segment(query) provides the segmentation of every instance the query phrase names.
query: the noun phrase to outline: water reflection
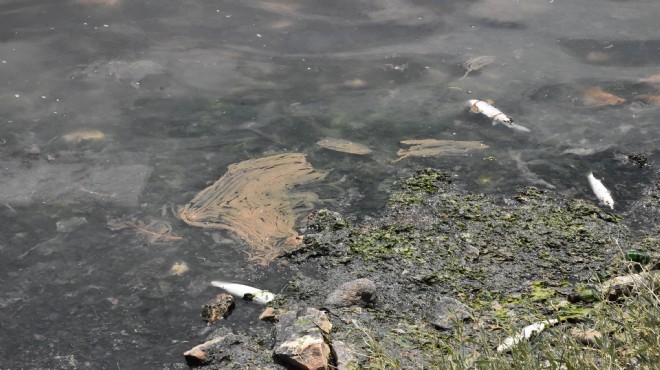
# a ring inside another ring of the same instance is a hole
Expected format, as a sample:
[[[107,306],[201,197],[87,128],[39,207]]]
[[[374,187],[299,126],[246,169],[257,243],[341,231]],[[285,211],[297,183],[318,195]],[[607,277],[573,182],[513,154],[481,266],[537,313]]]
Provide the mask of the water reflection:
[[[377,212],[393,177],[423,165],[454,171],[469,189],[508,196],[519,186],[532,184],[552,188],[560,194],[594,200],[585,177],[593,169],[612,190],[619,213],[638,212],[630,204],[638,201],[654,172],[620,160],[635,151],[656,161],[659,134],[657,8],[653,1],[586,0],[579,3],[535,0],[431,1],[424,0],[300,1],[5,0],[0,3],[0,59],[2,120],[0,138],[0,232],[1,270],[0,315],[6,332],[0,339],[0,354],[6,367],[148,367],[182,361],[181,353],[207,329],[198,317],[201,304],[213,293],[208,286],[209,280],[236,280],[278,292],[286,278],[286,266],[274,262],[266,269],[245,259],[246,244],[226,232],[188,227],[170,211],[223,175],[230,164],[283,153],[304,152],[312,165],[329,176],[311,188],[328,207],[352,214]],[[464,157],[413,157],[392,165],[402,140],[481,142],[489,147]],[[468,99],[489,99],[532,133],[516,132],[469,114],[463,104]],[[108,220],[134,220],[137,227],[182,238],[152,244],[134,233],[107,229]],[[367,145],[374,152],[364,157],[321,149],[315,144],[325,136]],[[242,327],[254,324],[256,309],[246,305],[234,313],[226,324]],[[491,64],[467,75],[463,63],[476,56],[493,56]],[[173,273],[172,266],[187,266],[186,273]]]

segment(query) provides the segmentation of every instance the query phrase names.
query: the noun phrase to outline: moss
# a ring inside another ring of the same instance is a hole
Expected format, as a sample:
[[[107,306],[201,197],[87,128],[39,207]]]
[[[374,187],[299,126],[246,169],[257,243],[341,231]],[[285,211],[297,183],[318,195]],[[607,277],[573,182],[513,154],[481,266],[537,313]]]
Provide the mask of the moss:
[[[544,282],[539,281],[534,283],[530,287],[531,292],[530,296],[530,300],[534,302],[542,302],[548,300],[556,295],[556,291],[554,289],[547,287]]]

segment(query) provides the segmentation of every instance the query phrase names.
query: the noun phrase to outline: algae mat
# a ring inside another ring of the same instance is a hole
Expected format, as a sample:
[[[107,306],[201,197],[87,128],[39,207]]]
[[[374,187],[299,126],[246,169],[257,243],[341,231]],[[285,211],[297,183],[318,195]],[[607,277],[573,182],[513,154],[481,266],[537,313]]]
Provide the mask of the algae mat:
[[[295,210],[309,208],[312,203],[318,199],[316,194],[309,192],[290,193],[292,187],[314,181],[322,180],[327,174],[315,170],[302,154],[294,153],[267,156],[230,165],[227,172],[212,185],[198,193],[191,202],[180,209],[179,214],[180,218],[189,225],[206,228],[223,229],[230,231],[237,235],[249,245],[248,258],[262,265],[266,265],[283,252],[291,249],[302,242],[294,228],[297,217]]]

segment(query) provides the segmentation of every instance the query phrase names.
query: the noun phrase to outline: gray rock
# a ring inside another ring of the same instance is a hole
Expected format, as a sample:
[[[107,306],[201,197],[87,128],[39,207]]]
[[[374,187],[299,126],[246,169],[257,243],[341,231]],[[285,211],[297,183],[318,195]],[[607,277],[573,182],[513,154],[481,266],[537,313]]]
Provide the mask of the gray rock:
[[[440,297],[430,311],[431,322],[438,330],[452,330],[456,321],[466,321],[471,320],[473,313],[472,309],[455,299],[450,297]]]
[[[235,307],[235,300],[233,296],[225,293],[221,293],[213,299],[206,304],[202,306],[202,318],[210,324],[223,319],[230,315],[232,311]]]
[[[326,298],[325,303],[326,306],[335,307],[347,307],[356,305],[363,307],[371,307],[375,304],[376,298],[376,286],[374,282],[366,278],[362,278],[345,283],[335,290]]]
[[[342,370],[355,369],[359,368],[359,362],[353,351],[343,342],[338,340],[333,340],[331,344],[332,353],[334,357],[336,362],[336,370]]]
[[[325,337],[332,330],[332,325],[324,312],[311,308],[307,308],[296,312],[290,311],[280,314],[280,320],[276,327],[276,342],[273,355],[276,360],[291,369],[314,370],[322,370],[329,369],[331,357],[331,351]]]

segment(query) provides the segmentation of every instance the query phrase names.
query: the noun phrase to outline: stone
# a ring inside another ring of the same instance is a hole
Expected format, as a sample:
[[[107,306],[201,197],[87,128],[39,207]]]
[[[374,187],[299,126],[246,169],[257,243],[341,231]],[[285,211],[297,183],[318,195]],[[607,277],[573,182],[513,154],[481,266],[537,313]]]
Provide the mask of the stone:
[[[264,368],[256,354],[261,352],[261,346],[257,344],[255,340],[242,334],[235,334],[231,328],[222,327],[212,333],[205,342],[192,348],[184,353],[186,363],[190,366],[210,365],[214,368],[225,368],[229,367],[244,368]]]
[[[331,332],[332,325],[324,312],[311,308],[307,308],[297,311],[288,311],[281,314],[279,322],[276,326],[276,342],[273,355],[276,361],[291,369],[312,370],[324,370],[330,368],[331,350],[326,340],[326,336]]]
[[[469,307],[454,298],[443,296],[438,299],[429,312],[431,320],[430,320],[436,329],[443,330],[453,330],[455,323],[461,321],[470,321],[474,313]]]
[[[207,350],[214,346],[216,344],[224,339],[224,337],[217,337],[196,346],[187,351],[183,354],[186,361],[189,366],[199,366],[204,364],[208,362],[209,358],[207,355]]]
[[[260,314],[259,319],[263,321],[276,323],[274,322],[279,322],[279,311],[271,307],[268,307]]]
[[[325,305],[333,307],[348,307],[350,306],[373,307],[376,300],[376,286],[374,282],[365,278],[353,280],[343,284],[331,293],[328,296],[325,301]]]
[[[354,353],[344,342],[337,340],[333,340],[331,344],[331,348],[333,356],[336,362],[336,370],[342,370],[355,369],[359,368],[359,363],[357,358]]]
[[[594,329],[573,328],[571,331],[571,336],[575,339],[583,344],[588,345],[595,345],[597,340],[602,339],[602,334],[598,331]]]
[[[202,306],[202,318],[210,324],[223,319],[230,315],[235,306],[235,300],[233,296],[229,294],[223,293],[217,296],[206,304]]]

